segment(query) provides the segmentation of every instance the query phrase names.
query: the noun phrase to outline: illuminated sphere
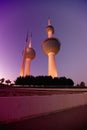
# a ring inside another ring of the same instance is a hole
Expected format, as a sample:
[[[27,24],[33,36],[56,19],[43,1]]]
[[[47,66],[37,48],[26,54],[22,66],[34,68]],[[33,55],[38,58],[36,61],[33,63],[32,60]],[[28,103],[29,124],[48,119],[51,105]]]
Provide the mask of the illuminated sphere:
[[[53,35],[54,33],[54,27],[52,25],[48,25],[46,28],[46,32],[48,35],[48,31],[51,31]]]
[[[60,41],[59,43],[58,39],[54,38],[47,38],[47,39],[43,41],[42,46],[42,48],[45,54],[47,55],[51,52],[55,53],[56,54],[59,52],[60,48]]]
[[[31,48],[27,47],[25,51],[25,57],[30,59],[34,59],[35,55],[35,52],[33,48]]]

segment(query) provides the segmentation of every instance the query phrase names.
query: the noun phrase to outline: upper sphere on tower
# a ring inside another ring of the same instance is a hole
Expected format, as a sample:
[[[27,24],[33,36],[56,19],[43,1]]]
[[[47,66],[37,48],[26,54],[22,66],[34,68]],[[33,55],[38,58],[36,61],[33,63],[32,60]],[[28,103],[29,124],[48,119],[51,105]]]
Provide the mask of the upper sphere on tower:
[[[53,33],[51,34],[54,34],[54,27],[52,25],[48,25],[46,28],[46,33],[48,34],[49,31]]]
[[[54,33],[54,28],[51,24],[50,18],[48,18],[48,26],[46,28],[46,32],[48,35],[49,30],[53,35]]]

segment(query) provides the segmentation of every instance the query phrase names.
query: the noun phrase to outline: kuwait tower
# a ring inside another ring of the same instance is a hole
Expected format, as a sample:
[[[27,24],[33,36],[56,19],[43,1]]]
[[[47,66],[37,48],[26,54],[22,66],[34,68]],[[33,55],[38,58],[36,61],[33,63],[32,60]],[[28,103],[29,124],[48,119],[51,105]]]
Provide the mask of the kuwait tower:
[[[32,36],[31,34],[30,41],[28,41],[28,35],[27,33],[26,42],[26,46],[24,48],[22,56],[22,62],[20,72],[20,76],[23,77],[21,76],[25,77],[23,76],[29,76],[30,74],[30,66],[31,60],[35,58],[35,54],[36,54],[34,49],[32,47]]]
[[[48,75],[54,77],[52,78],[57,77],[58,77],[57,69],[56,64],[55,55],[59,52],[60,48],[60,43],[58,39],[53,37],[54,32],[54,28],[51,24],[50,19],[48,19],[48,26],[46,28],[46,32],[48,36],[48,38],[43,41],[42,46],[43,51],[48,57]]]

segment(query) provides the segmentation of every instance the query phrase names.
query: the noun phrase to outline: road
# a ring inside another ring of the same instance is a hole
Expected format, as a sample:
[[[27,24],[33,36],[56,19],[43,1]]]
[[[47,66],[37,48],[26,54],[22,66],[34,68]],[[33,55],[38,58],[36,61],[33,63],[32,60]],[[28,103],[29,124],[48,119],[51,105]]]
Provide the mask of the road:
[[[40,116],[35,118],[27,119],[12,123],[1,125],[0,126],[0,130],[87,130],[87,105],[83,106],[82,106],[75,108],[71,108],[73,109],[66,110],[59,112],[52,113],[44,116]]]
[[[53,88],[29,88],[28,86],[26,87],[27,86],[21,87],[22,86],[18,87],[2,87],[4,86],[0,87],[0,97],[4,97],[17,96],[26,96],[41,95],[51,95],[58,94],[56,95],[63,94],[79,94],[82,93],[80,94],[85,93],[87,92],[87,88],[81,89],[83,88],[55,88],[55,86],[50,86]],[[38,87],[40,87],[39,85]]]

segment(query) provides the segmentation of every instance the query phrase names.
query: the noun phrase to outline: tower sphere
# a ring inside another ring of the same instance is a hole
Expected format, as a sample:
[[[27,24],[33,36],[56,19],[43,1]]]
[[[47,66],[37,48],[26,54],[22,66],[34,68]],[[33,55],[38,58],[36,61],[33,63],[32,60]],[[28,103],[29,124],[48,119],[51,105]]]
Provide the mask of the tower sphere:
[[[52,25],[48,25],[46,28],[46,32],[48,35],[48,31],[51,31],[53,35],[54,33],[54,27]]]
[[[35,55],[35,52],[33,48],[31,48],[27,47],[25,53],[25,57],[30,59],[34,59]]]
[[[56,54],[59,52],[60,48],[60,43],[58,39],[54,38],[48,38],[44,40],[42,44],[42,48],[45,54],[47,55],[51,52],[55,53]]]

